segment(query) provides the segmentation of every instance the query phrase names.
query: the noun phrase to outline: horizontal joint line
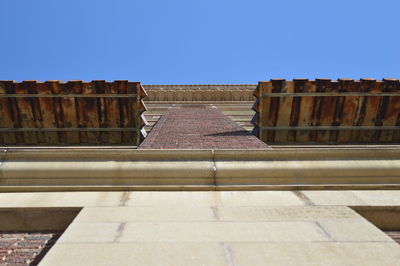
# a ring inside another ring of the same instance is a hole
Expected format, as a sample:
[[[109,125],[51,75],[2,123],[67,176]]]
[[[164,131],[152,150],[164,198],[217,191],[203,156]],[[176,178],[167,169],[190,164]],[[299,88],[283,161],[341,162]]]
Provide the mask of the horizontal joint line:
[[[81,132],[90,131],[109,132],[130,131],[137,131],[141,129],[137,127],[132,127],[134,128],[0,128],[0,132]]]
[[[0,94],[0,98],[133,98],[137,96],[136,94]]]
[[[260,126],[259,128],[262,130],[340,130],[392,130],[400,130],[400,126],[275,126],[277,127],[271,126]]]
[[[310,97],[314,96],[323,97],[328,97],[349,96],[360,96],[373,97],[392,96],[399,97],[400,93],[392,93],[388,92],[378,93],[356,92],[337,92],[339,93],[333,92],[316,92],[314,93],[265,93],[261,96],[266,97],[299,97],[306,96]]]

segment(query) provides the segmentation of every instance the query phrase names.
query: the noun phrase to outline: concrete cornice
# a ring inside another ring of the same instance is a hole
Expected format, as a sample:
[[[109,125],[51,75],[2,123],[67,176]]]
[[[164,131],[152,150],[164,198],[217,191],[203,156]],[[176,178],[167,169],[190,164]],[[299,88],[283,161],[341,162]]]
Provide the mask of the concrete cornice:
[[[344,146],[334,147],[330,146],[306,147],[280,147],[262,150],[258,149],[253,150],[249,149],[232,149],[226,150],[220,149],[216,150],[206,149],[166,149],[162,150],[158,149],[153,149],[143,150],[124,148],[97,148],[91,147],[83,148],[75,147],[58,148],[43,147],[39,149],[27,147],[23,148],[1,148],[2,155],[5,160],[27,160],[25,161],[48,159],[55,160],[59,159],[63,160],[70,159],[74,159],[74,161],[83,161],[87,159],[102,160],[168,160],[209,159],[214,157],[218,159],[245,160],[269,160],[284,159],[288,160],[297,159],[324,159],[345,158],[349,159],[360,158],[389,159],[389,157],[400,159],[400,145],[388,146],[383,145],[371,146],[359,146]]]
[[[336,189],[354,189],[373,188],[388,189],[400,187],[400,149],[392,147],[385,148],[379,147],[359,147],[357,148],[309,148],[305,149],[291,148],[279,148],[267,150],[147,150],[111,149],[8,149],[4,152],[0,169],[0,191],[55,191],[78,190],[211,190],[279,189],[321,189],[325,188]]]
[[[142,84],[142,85],[146,90],[149,89],[175,89],[179,90],[190,89],[239,89],[252,89],[254,90],[257,86],[257,84],[147,84],[149,85]]]
[[[213,84],[209,85],[143,85],[148,94],[145,101],[154,102],[223,102],[254,101],[253,93],[257,86],[252,84],[224,84],[216,85]]]

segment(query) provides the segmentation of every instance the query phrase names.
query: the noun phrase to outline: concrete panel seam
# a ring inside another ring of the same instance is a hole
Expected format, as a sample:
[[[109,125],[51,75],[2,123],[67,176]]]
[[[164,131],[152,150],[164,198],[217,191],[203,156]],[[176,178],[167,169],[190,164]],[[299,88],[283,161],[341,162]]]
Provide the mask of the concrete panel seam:
[[[233,251],[231,247],[226,243],[221,243],[222,249],[223,247],[224,256],[228,266],[234,266],[236,265],[234,260]]]
[[[113,242],[118,242],[118,240],[122,237],[124,229],[125,229],[127,223],[126,222],[122,222],[122,224],[121,222],[117,230],[117,234],[114,239]]]
[[[321,231],[330,241],[337,242],[336,239],[332,238],[334,237],[332,236],[331,235],[317,220],[315,223],[317,226]]]
[[[121,196],[120,202],[119,206],[126,206],[126,202],[130,199],[130,192],[128,191],[124,191]]]
[[[292,191],[295,196],[296,196],[303,202],[307,205],[310,206],[315,206],[315,204],[311,201],[312,200],[305,195],[305,194],[300,191]]]
[[[220,216],[218,206],[211,206],[212,211],[213,215],[213,216],[216,220],[220,220]]]
[[[215,158],[215,150],[213,149],[211,150],[212,156],[212,161],[213,165],[212,168],[213,174],[213,178],[214,186],[216,187],[218,186],[217,181],[217,168]]]

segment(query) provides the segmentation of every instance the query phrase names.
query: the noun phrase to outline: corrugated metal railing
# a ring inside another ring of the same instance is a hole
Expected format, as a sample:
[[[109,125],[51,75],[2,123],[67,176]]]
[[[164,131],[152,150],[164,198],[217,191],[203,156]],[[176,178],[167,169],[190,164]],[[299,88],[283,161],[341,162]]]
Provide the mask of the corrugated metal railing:
[[[57,81],[48,81],[44,82],[28,81],[19,82],[9,81],[0,81],[0,145],[10,146],[17,145],[84,145],[88,144],[99,145],[105,144],[126,145],[138,145],[145,136],[145,132],[143,128],[147,123],[142,114],[147,110],[142,100],[147,94],[139,82],[118,81],[110,82],[100,80],[91,82],[71,81],[64,83]]]
[[[253,133],[266,143],[289,143],[351,144],[362,143],[400,143],[400,84],[398,79],[386,79],[379,81],[372,79],[362,79],[358,81],[347,79],[341,79],[334,81],[327,79],[319,79],[312,81],[305,79],[296,79],[292,81],[287,81],[283,79],[274,79],[267,82],[259,82],[254,94],[258,98],[252,108],[257,112],[252,120],[254,126]]]

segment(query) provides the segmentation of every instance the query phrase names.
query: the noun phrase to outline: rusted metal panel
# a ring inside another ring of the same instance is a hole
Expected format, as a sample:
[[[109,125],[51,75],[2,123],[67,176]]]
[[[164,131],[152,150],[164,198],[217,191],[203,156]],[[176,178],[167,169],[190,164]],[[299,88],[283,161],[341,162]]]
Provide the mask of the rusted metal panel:
[[[12,103],[14,99],[5,98],[1,98],[1,94],[6,94],[8,93],[7,88],[7,84],[12,83],[12,81],[3,81],[5,82],[0,82],[0,127],[3,128],[14,128],[14,117],[15,117],[14,113],[15,111]],[[0,136],[1,142],[3,144],[16,144],[17,140],[16,138],[16,134],[12,132],[5,132],[0,134],[1,138]]]
[[[63,115],[62,118],[64,128],[74,128],[78,127],[77,114],[76,107],[75,98],[65,97],[67,98],[62,98],[60,103]],[[59,86],[61,94],[75,93],[75,90],[79,90],[80,84],[82,84],[82,81],[70,81],[66,83],[60,83]],[[65,138],[66,144],[79,144],[80,140],[78,132],[65,132]]]
[[[397,120],[400,118],[400,97],[389,96],[391,97],[386,96],[382,100],[382,106],[381,125],[384,126],[396,125]],[[400,93],[400,84],[399,80],[389,79],[384,79],[383,91],[386,92]],[[381,132],[379,140],[381,142],[387,142],[389,143],[393,141],[398,143],[400,140],[397,136],[400,136],[400,133],[390,130],[386,130]]]
[[[139,119],[140,119],[139,111],[140,105],[140,101],[138,98],[134,99],[129,98],[131,99],[128,99],[127,103],[129,106],[133,106],[136,108],[129,108],[127,114],[127,119],[130,125],[131,124],[140,123]],[[127,85],[127,93],[130,94],[134,94],[138,92],[138,90],[137,83],[128,82]],[[138,131],[132,131],[134,132],[129,132],[129,137],[130,141],[137,141],[141,138]]]
[[[144,136],[141,129],[147,123],[142,114],[146,109],[142,99],[147,95],[140,83],[124,81],[107,82],[98,80],[93,82],[73,81],[63,83],[56,81],[41,83],[34,81],[25,81],[21,83],[10,81],[0,81],[0,144],[7,145],[74,145],[89,144],[96,145],[105,144],[128,145],[139,145]]]
[[[382,97],[374,97],[368,96],[370,97],[364,97],[363,104],[360,112],[361,114],[359,122],[358,120],[358,125],[363,126],[370,126],[375,125],[376,119],[379,112],[379,108]],[[367,92],[376,92],[378,93],[382,91],[382,82],[377,82],[373,79],[363,79],[359,82],[361,82],[361,90]],[[367,143],[369,142],[373,143],[377,141],[379,132],[377,131],[360,131],[358,137],[357,142]]]
[[[35,122],[34,115],[32,108],[32,99],[28,98],[17,98],[16,100],[17,104],[17,108],[19,113],[19,119],[21,127],[30,128],[36,128]],[[24,81],[21,83],[16,83],[14,88],[16,94],[30,94],[30,87],[35,85],[36,81]],[[38,144],[37,136],[37,132],[23,132],[24,139],[24,143],[28,145]]]
[[[320,120],[322,105],[323,97],[321,96],[317,96],[319,97],[314,97],[312,111],[312,116],[311,116],[309,124],[314,127],[315,126],[320,126]],[[319,79],[315,80],[316,92],[323,92],[323,87],[325,83],[322,79],[317,80]],[[312,142],[318,142],[318,131],[314,130],[309,132],[309,141]]]
[[[119,103],[120,99],[116,98],[109,98],[105,99],[105,106],[106,112],[105,110],[106,120],[105,127],[114,128],[116,128],[121,127],[120,122]],[[105,93],[112,94],[118,94],[119,92],[118,88],[115,83],[101,83],[104,87]],[[116,144],[121,143],[121,132],[109,132],[108,135],[109,137],[108,142],[112,144]]]
[[[290,124],[288,124],[292,127],[298,126],[299,116],[301,104],[301,98],[299,97],[292,97],[292,102],[290,120]],[[293,91],[296,93],[301,93],[304,86],[304,84],[309,80],[305,79],[296,79],[298,80],[293,80]],[[288,132],[288,137],[287,141],[290,142],[295,142],[296,140],[296,135],[299,133],[294,130],[292,130]]]
[[[63,115],[62,98],[54,98],[52,99],[55,124],[57,128],[65,128],[64,123]],[[48,85],[49,93],[52,94],[61,94],[61,82],[59,81],[47,81]],[[59,131],[61,132],[57,132],[58,142],[58,144],[63,144],[67,143],[67,137],[66,132]]]
[[[281,80],[272,80],[268,82],[260,82],[254,94],[257,98],[253,108],[256,112],[252,122],[255,126],[253,132],[267,143],[326,143],[332,144],[337,143],[398,143],[400,136],[400,96],[398,80],[388,80],[378,81],[371,79],[363,79],[359,81],[344,79],[333,81],[326,79],[317,79],[316,81],[300,80],[289,81]],[[264,90],[271,87],[269,91]]]
[[[335,111],[337,97],[318,97],[316,109],[315,116],[317,126],[331,126],[333,123]],[[317,79],[316,82],[317,92],[335,92],[339,89],[336,82],[332,82],[328,79]],[[315,140],[318,142],[330,142],[330,136],[332,132],[330,131],[316,131],[317,135]]]
[[[107,127],[107,123],[106,119],[107,115],[106,102],[106,98],[96,98],[97,102],[98,110],[97,109],[98,119],[98,127],[103,128]],[[93,84],[95,93],[101,95],[105,94],[105,80],[93,80],[92,83]],[[109,137],[109,132],[104,132],[102,131],[97,133],[99,133],[99,143],[108,143]]]
[[[35,127],[36,128],[43,128],[43,122],[39,98],[32,98],[31,101],[31,105]],[[32,81],[29,85],[28,89],[30,94],[37,94],[37,89],[38,83]],[[36,132],[37,142],[38,144],[43,143],[45,143],[45,137],[46,139],[44,132]]]
[[[396,143],[400,143],[400,130],[396,130],[395,132],[394,130],[393,137],[393,141],[391,142]],[[399,114],[397,119],[396,126],[400,127],[400,114]]]
[[[290,97],[284,97],[279,99],[279,104],[276,122],[277,127],[278,126],[289,126],[290,124],[292,109],[293,97],[289,96]],[[276,86],[280,86],[280,91],[284,93],[293,93],[294,91],[294,83],[292,82],[286,82],[285,80],[281,80],[276,82]],[[288,140],[288,131],[282,130],[276,132],[275,137],[275,142],[287,142]]]
[[[128,99],[122,98],[124,99],[120,99],[120,111],[121,127],[128,127],[129,125],[128,108],[129,102],[128,104]],[[127,92],[127,88],[128,82],[123,80],[118,80],[120,81],[116,81],[116,83],[118,87],[121,94],[126,94]],[[133,138],[132,134],[129,132],[122,132],[122,141],[125,143],[129,143]]]
[[[267,126],[276,126],[279,110],[280,98],[274,98],[270,99],[270,104],[269,106]],[[271,92],[274,93],[280,93],[282,88],[282,83],[285,79],[273,79],[270,81],[272,89]],[[276,131],[272,130],[267,130],[267,141],[270,142],[275,142]]]
[[[338,101],[342,104],[336,108],[341,108],[339,117],[338,125],[343,126],[353,126],[356,117],[358,106],[359,101],[359,97],[353,96],[345,96],[343,97],[339,97]],[[359,87],[360,83],[355,81],[351,79],[340,79],[339,84],[340,88],[339,89],[340,92],[356,92],[360,90]],[[338,143],[347,143],[351,142],[353,132],[355,135],[356,131],[351,131],[345,130],[347,131],[341,131],[338,133],[337,140]]]
[[[88,127],[86,124],[87,107],[86,106],[86,98],[76,98],[75,100],[74,98],[75,104],[74,108],[75,106],[76,114],[77,114],[76,119],[77,127],[80,128],[84,128]],[[83,92],[83,82],[78,81],[76,82],[70,82],[71,93],[75,93],[79,95],[85,95]],[[75,132],[77,133],[79,138],[79,142],[84,143],[89,143],[89,141],[88,132]]]
[[[258,126],[265,125],[269,125],[274,126],[273,123],[274,119],[270,119],[270,113],[272,104],[271,103],[272,99],[268,98],[265,98],[261,96],[261,100],[260,102],[261,106],[260,111],[260,125]],[[274,136],[275,135],[271,135],[269,131],[261,129],[261,127],[260,126],[261,131],[260,132],[260,139],[266,142],[267,141],[273,140]],[[273,88],[272,87],[272,83],[268,82],[270,83],[261,83],[261,88],[260,86],[261,91],[261,95],[263,95],[263,93],[272,93]],[[274,102],[274,106],[276,105]]]
[[[40,113],[41,111],[41,124],[43,128],[57,128],[57,122],[55,116],[56,113],[54,109],[54,103],[52,98],[43,98],[38,98]],[[53,88],[53,83],[58,83],[49,81],[44,83],[37,83],[36,89],[38,94],[52,94]],[[57,132],[44,132],[45,139],[43,143],[53,144],[55,145],[59,143],[58,135]]]
[[[85,113],[83,114],[84,118],[85,127],[92,128],[97,128],[100,126],[99,121],[99,114],[98,116],[99,108],[98,99],[96,98],[82,98],[84,99],[79,99],[84,103],[85,109]],[[97,144],[101,143],[100,133],[98,132],[87,132],[88,140],[89,144]],[[94,83],[82,83],[82,93],[85,94],[96,94],[96,89]]]
[[[300,126],[312,126],[312,120],[314,112],[314,97],[295,97],[299,100],[300,104],[297,125]],[[304,84],[294,81],[298,84],[296,89],[300,92],[307,93],[311,93],[316,92],[316,87],[314,81],[306,81]],[[297,132],[296,137],[296,142],[308,142],[310,139],[309,134],[311,132],[304,130]],[[293,120],[293,125],[295,122]]]

